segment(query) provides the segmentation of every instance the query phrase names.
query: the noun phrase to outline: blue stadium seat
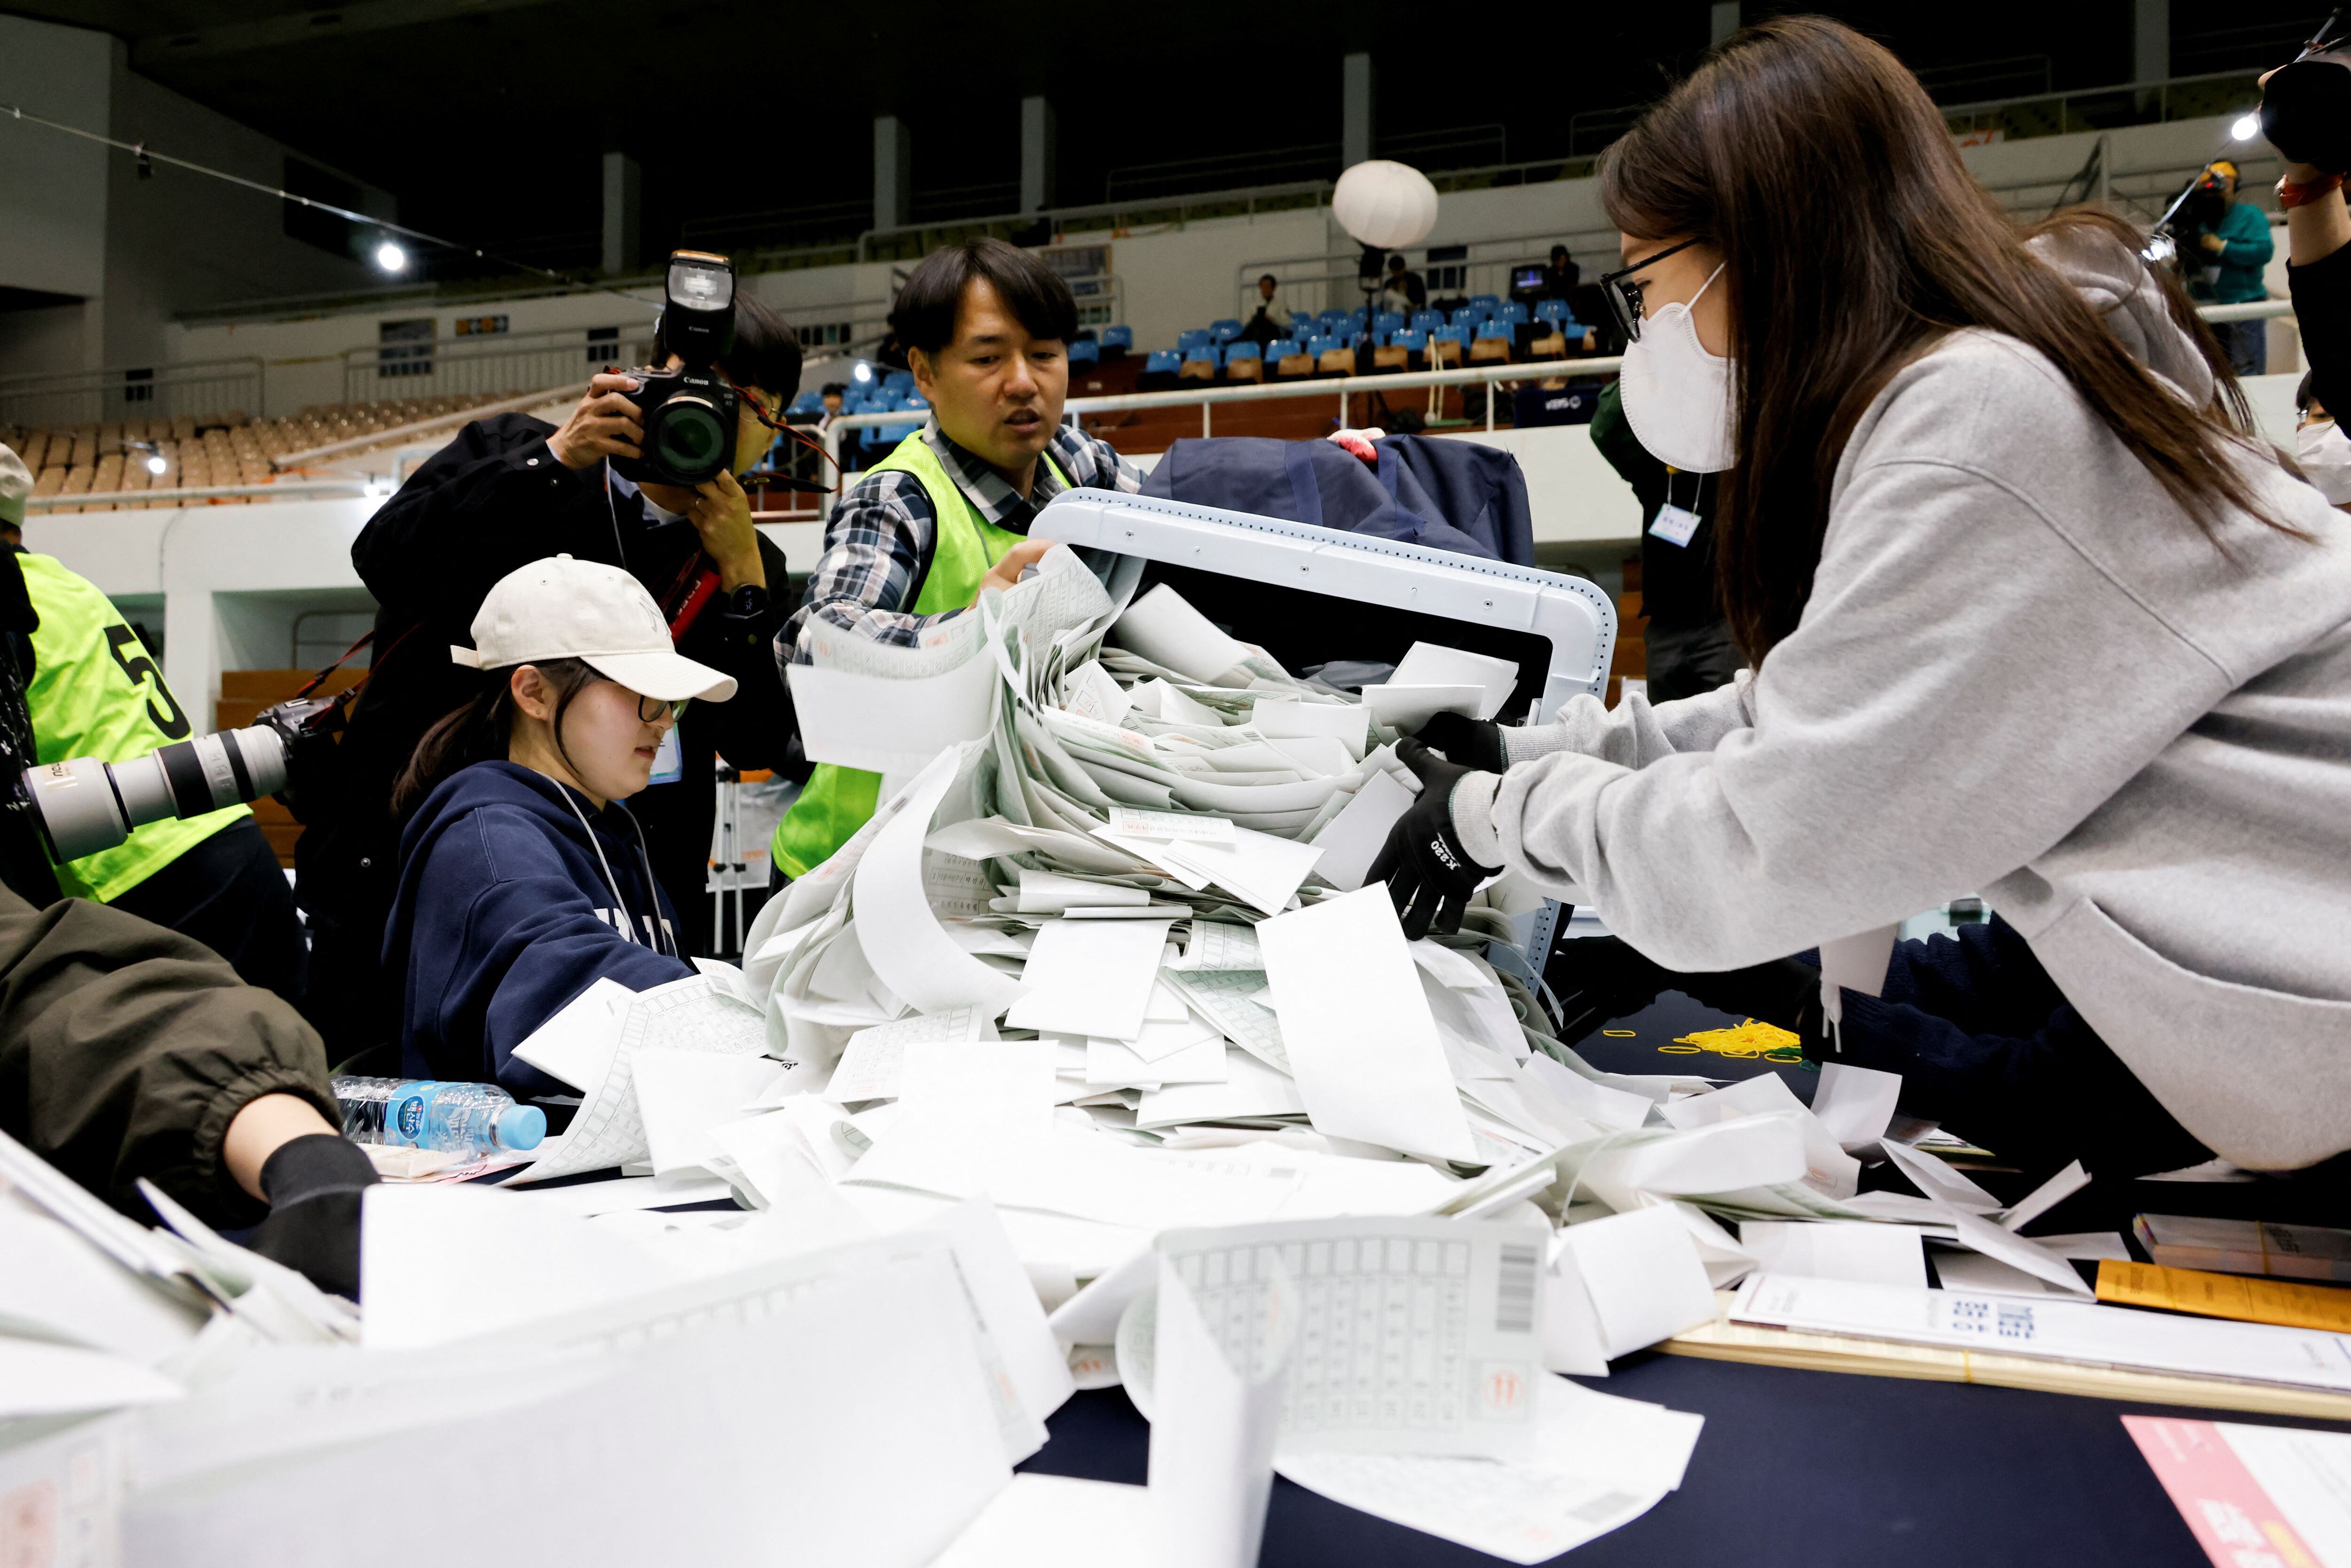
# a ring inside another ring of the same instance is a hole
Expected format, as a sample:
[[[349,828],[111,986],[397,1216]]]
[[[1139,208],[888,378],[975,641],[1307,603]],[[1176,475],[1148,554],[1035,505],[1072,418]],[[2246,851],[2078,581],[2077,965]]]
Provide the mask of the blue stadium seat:
[[[882,390],[894,397],[903,397],[914,392],[916,383],[910,371],[895,371],[887,374],[882,383]]]
[[[1188,357],[1194,349],[1209,345],[1213,341],[1209,330],[1203,329],[1196,329],[1179,332],[1176,347],[1177,354]]]
[[[1348,313],[1343,310],[1332,309],[1321,312],[1316,319],[1320,329],[1324,334],[1336,336],[1346,321]]]
[[[1532,313],[1537,320],[1556,323],[1566,323],[1574,321],[1573,308],[1565,299],[1547,298],[1537,303]]]
[[[1224,351],[1225,362],[1228,365],[1236,361],[1260,359],[1262,352],[1259,344],[1252,340],[1237,340],[1227,345]]]
[[[1173,375],[1180,367],[1182,357],[1177,351],[1170,350],[1150,351],[1145,365],[1144,374],[1163,373]]]
[[[1474,306],[1466,306],[1453,311],[1449,325],[1464,329],[1465,342],[1468,331],[1473,329],[1486,319],[1485,313]]]
[[[1309,339],[1306,347],[1307,353],[1319,360],[1322,354],[1343,346],[1336,335],[1318,334]]]
[[[1394,331],[1387,340],[1388,346],[1403,348],[1413,353],[1426,353],[1429,335],[1426,329],[1408,329]]]
[[[1218,346],[1212,343],[1201,343],[1196,345],[1185,352],[1183,358],[1187,362],[1206,361],[1213,365],[1220,364],[1222,357]]]
[[[1218,343],[1228,342],[1238,337],[1242,329],[1242,324],[1238,319],[1225,319],[1212,322],[1208,329],[1213,340]]]
[[[1442,327],[1447,324],[1445,315],[1437,310],[1423,308],[1413,313],[1409,325],[1413,330],[1424,332]]]
[[[1101,329],[1097,335],[1102,353],[1106,357],[1119,357],[1133,348],[1133,334],[1131,327],[1123,325],[1113,325]]]
[[[1384,336],[1405,329],[1407,321],[1402,313],[1384,310],[1373,319],[1372,329],[1374,332]]]
[[[1528,309],[1523,302],[1516,300],[1502,302],[1494,318],[1515,324],[1525,323],[1529,319]]]
[[[1470,328],[1459,325],[1447,325],[1429,330],[1428,339],[1431,342],[1438,340],[1449,340],[1465,349],[1468,343]]]
[[[1489,316],[1504,303],[1499,297],[1492,294],[1479,294],[1470,297],[1468,302],[1469,308],[1482,310]]]
[[[1473,338],[1480,340],[1497,338],[1508,340],[1515,337],[1512,324],[1497,317],[1477,324]]]
[[[822,413],[821,392],[817,390],[811,389],[799,392],[787,408],[787,416],[816,414]]]
[[[1069,342],[1066,349],[1068,360],[1072,364],[1098,364],[1100,358],[1100,347],[1095,340],[1081,338]]]
[[[1264,350],[1264,357],[1274,361],[1303,352],[1301,343],[1296,339],[1283,339],[1268,345]]]

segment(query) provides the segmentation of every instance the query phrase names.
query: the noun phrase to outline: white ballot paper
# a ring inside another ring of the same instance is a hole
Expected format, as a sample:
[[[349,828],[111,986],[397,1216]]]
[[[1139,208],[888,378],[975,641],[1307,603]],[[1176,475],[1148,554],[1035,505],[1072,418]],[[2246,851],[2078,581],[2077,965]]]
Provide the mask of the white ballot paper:
[[[1196,1293],[1182,1257],[1162,1252],[1156,1316],[1154,1415],[1148,1475],[1158,1562],[1169,1568],[1252,1568],[1257,1563],[1273,1479],[1273,1456],[1301,1329],[1299,1297],[1278,1258],[1259,1258],[1245,1300]]]
[[[1540,1229],[1520,1224],[1394,1217],[1356,1217],[1171,1232],[1159,1239],[1162,1254],[1235,1363],[1266,1354],[1266,1301],[1277,1278],[1294,1294],[1297,1331],[1280,1440],[1284,1454],[1324,1450],[1523,1458],[1533,1444],[1545,1236]],[[1161,1399],[1166,1375],[1154,1371],[1149,1400]]]
[[[602,1082],[617,1051],[623,1013],[635,993],[611,978],[600,978],[549,1019],[515,1048],[513,1055],[585,1094],[593,1092]]]
[[[1513,661],[1427,643],[1415,643],[1388,681],[1391,686],[1473,685],[1480,686],[1483,695],[1472,716],[1489,721],[1508,701],[1518,684],[1519,669]]]
[[[1823,1064],[1811,1108],[1813,1113],[1848,1153],[1859,1153],[1879,1143],[1896,1113],[1903,1079],[1899,1074],[1830,1062]]]
[[[1366,685],[1361,689],[1364,704],[1378,723],[1408,735],[1416,732],[1438,712],[1453,712],[1477,718],[1487,694],[1477,685],[1403,685],[1392,684]]]
[[[1537,1378],[1539,1426],[1535,1449],[1525,1460],[1507,1462],[1404,1455],[1280,1454],[1277,1468],[1290,1479],[1351,1507],[1520,1564],[1542,1563],[1641,1515],[1680,1484],[1704,1417],[1592,1391],[1557,1376]]]
[[[1259,697],[1253,703],[1250,725],[1269,738],[1326,737],[1337,740],[1345,747],[1351,759],[1360,763],[1366,748],[1368,710],[1359,703],[1311,703],[1295,699]]]
[[[1728,1313],[1732,1321],[1790,1329],[2280,1385],[2351,1392],[2351,1336],[2263,1324],[2176,1316],[2064,1299],[2030,1299],[1758,1274],[1742,1285]]]
[[[1171,587],[1163,583],[1127,606],[1112,632],[1118,644],[1168,670],[1172,670],[1203,685],[1217,685],[1228,674],[1247,677],[1243,667],[1252,656],[1250,649],[1219,630]]]
[[[1386,1145],[1402,1152],[1475,1163],[1479,1156],[1440,1039],[1386,889],[1371,886],[1263,923],[1257,929],[1289,1063],[1315,1129],[1330,1135]]]
[[[1907,1227],[1865,1222],[1789,1222],[1750,1220],[1740,1224],[1740,1245],[1754,1256],[1761,1272],[1920,1288],[1927,1284],[1923,1249],[1918,1232]]]
[[[563,1135],[542,1144],[538,1158],[510,1177],[507,1186],[613,1167],[646,1159],[650,1153],[634,1079],[635,1059],[646,1048],[661,1048],[741,1057],[759,1057],[766,1050],[766,1021],[761,1012],[740,1002],[720,980],[700,974],[630,996],[621,1014],[614,1051],[595,1085],[582,1085],[583,1102]]]
[[[1315,835],[1312,843],[1324,853],[1314,866],[1315,874],[1343,892],[1361,888],[1371,866],[1385,844],[1394,824],[1412,805],[1416,794],[1384,768],[1372,770],[1343,809]]]
[[[982,616],[973,613],[950,617],[925,629],[916,648],[884,645],[812,622],[804,633],[813,662],[786,667],[803,744],[810,759],[904,778],[918,772],[943,750],[987,735],[995,713],[996,664],[987,652]]]
[[[634,1079],[650,1162],[657,1177],[701,1166],[721,1152],[709,1134],[718,1125],[741,1118],[741,1107],[778,1082],[787,1073],[784,1064],[763,1055],[732,1055],[653,1047],[636,1053]]]
[[[1039,929],[1022,980],[1028,993],[1013,1003],[1006,1021],[1010,1027],[1109,1039],[1131,1039],[1140,1034],[1172,922],[1161,919],[1091,922],[1050,921]]]
[[[958,747],[939,755],[883,810],[893,814],[875,835],[856,867],[852,894],[859,934],[887,935],[865,947],[864,956],[874,975],[898,998],[920,1012],[938,1012],[975,1004],[993,1018],[1020,994],[1020,983],[963,950],[942,927],[930,904],[924,875],[923,856],[931,820],[972,752]]]
[[[1612,1360],[1716,1318],[1714,1291],[1694,1241],[1671,1207],[1658,1205],[1568,1227],[1562,1234],[1597,1314],[1604,1354]]]
[[[977,1008],[968,1005],[936,1013],[921,1015],[860,1030],[852,1035],[824,1092],[825,1098],[840,1104],[897,1096],[905,1046],[917,1042],[974,1042],[982,1039],[990,1020]]]

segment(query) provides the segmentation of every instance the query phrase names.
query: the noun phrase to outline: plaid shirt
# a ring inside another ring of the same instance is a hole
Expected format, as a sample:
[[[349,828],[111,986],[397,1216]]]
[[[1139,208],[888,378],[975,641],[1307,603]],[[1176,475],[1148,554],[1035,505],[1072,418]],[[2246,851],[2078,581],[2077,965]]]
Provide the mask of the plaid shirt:
[[[894,469],[870,474],[841,499],[828,525],[825,549],[814,570],[801,605],[778,640],[778,652],[795,662],[808,662],[799,650],[799,632],[812,615],[866,639],[898,645],[913,646],[925,628],[962,610],[916,615],[904,608],[936,542],[937,520],[928,495],[914,475]],[[968,502],[989,524],[1024,536],[1040,507],[1065,488],[1050,468],[1040,463],[1029,498],[1022,498],[995,468],[946,437],[933,418],[922,433]],[[1108,444],[1064,424],[1055,430],[1049,455],[1077,486],[1139,493],[1143,476]]]

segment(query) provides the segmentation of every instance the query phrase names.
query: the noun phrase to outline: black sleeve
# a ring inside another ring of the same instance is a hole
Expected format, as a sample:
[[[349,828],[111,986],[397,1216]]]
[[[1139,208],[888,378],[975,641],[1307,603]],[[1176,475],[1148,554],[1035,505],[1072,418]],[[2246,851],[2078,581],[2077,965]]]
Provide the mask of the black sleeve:
[[[410,478],[373,516],[352,546],[353,566],[379,603],[409,607],[437,618],[467,622],[496,581],[524,564],[573,549],[570,534],[605,506],[601,465],[577,474],[558,461],[546,443],[555,427],[527,415],[511,413],[473,422]]]
[[[67,1176],[137,1218],[149,1218],[134,1181],[145,1176],[211,1224],[232,1227],[256,1224],[266,1211],[230,1178],[220,1157],[228,1124],[248,1101],[266,1093],[294,1093],[340,1122],[319,1036],[277,996],[241,983],[226,963],[191,939],[104,904],[71,898],[38,910],[11,894],[0,894],[0,1124]]]
[[[789,691],[774,652],[774,642],[791,612],[787,563],[781,551],[763,535],[758,543],[768,587],[768,606],[756,616],[739,616],[723,600],[706,612],[689,636],[690,655],[737,678],[737,693],[726,704],[696,704],[688,713],[726,761],[739,768],[770,768],[783,764],[796,722]]]
[[[2351,414],[2351,246],[2346,246],[2309,265],[2288,265],[2288,277],[2293,305],[2311,372],[2313,393],[2328,413],[2341,418]]]

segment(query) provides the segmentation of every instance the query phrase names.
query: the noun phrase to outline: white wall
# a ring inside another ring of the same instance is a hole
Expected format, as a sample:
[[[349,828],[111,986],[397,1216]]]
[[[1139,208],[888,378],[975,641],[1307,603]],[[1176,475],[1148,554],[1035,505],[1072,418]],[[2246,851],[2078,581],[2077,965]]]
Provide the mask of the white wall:
[[[0,286],[83,297],[98,294],[103,287],[106,149],[57,131],[9,119],[0,121]],[[0,100],[20,104],[28,112],[102,133],[108,128],[113,42],[108,35],[0,15]]]

